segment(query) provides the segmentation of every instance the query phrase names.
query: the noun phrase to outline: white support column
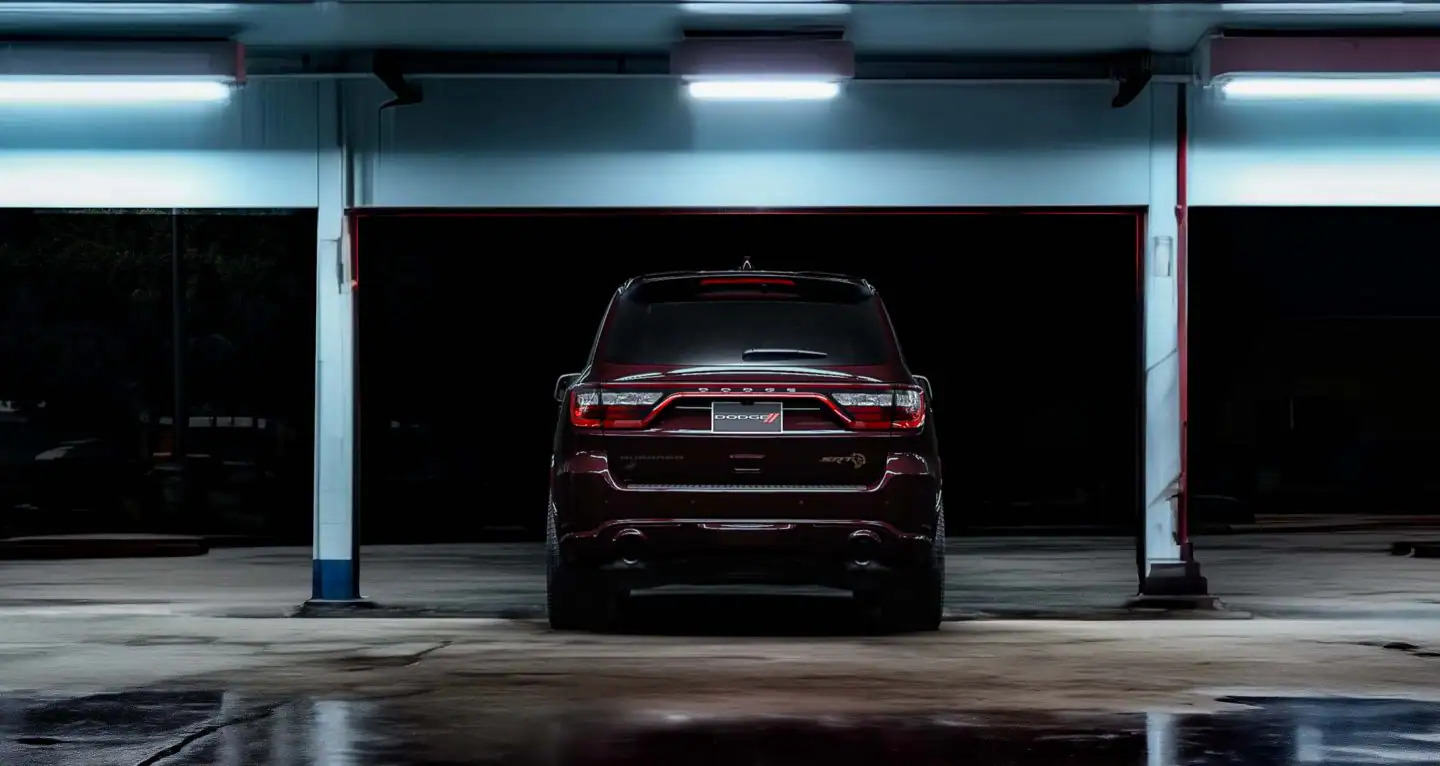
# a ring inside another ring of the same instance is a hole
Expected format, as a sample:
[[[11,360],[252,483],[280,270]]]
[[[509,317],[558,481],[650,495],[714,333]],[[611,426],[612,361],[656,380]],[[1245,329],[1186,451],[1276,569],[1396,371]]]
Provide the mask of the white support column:
[[[1144,568],[1140,590],[1142,597],[1202,596],[1208,590],[1196,564],[1187,560],[1179,504],[1183,478],[1182,379],[1180,304],[1183,234],[1178,218],[1184,203],[1180,187],[1182,160],[1182,99],[1187,98],[1187,85],[1154,83],[1150,87],[1151,130],[1150,153],[1150,203],[1147,219],[1147,236],[1143,272],[1145,349],[1144,354]]]
[[[1151,125],[1150,160],[1150,205],[1147,217],[1146,257],[1144,262],[1145,366],[1145,541],[1146,576],[1154,563],[1180,562],[1180,550],[1176,538],[1175,497],[1178,493],[1181,469],[1179,386],[1177,236],[1177,99],[1182,86],[1167,84],[1150,85]]]
[[[355,299],[350,232],[346,214],[351,197],[344,117],[343,82],[319,82],[318,213],[316,264],[316,342],[315,393],[313,590],[311,603],[360,603],[358,542],[356,524],[355,438],[356,434]]]

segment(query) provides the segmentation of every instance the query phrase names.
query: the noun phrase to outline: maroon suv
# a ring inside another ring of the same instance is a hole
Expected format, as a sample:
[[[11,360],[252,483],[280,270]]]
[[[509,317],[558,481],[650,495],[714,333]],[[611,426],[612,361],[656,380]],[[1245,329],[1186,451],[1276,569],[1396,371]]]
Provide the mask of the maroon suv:
[[[561,377],[554,393],[562,406],[554,446],[547,528],[547,596],[550,624],[557,629],[601,627],[613,620],[630,590],[673,584],[776,584],[819,585],[847,589],[876,608],[892,628],[934,630],[940,623],[943,603],[945,526],[936,435],[928,381],[909,372],[880,298],[865,280],[819,273],[732,271],[657,274],[631,279],[617,290],[605,314],[584,372]]]

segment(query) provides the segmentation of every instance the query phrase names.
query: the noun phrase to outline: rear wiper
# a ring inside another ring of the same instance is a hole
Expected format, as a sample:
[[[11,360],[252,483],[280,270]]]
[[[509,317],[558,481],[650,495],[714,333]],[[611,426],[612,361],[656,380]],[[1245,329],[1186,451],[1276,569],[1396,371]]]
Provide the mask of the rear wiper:
[[[742,354],[742,360],[749,361],[763,359],[818,359],[825,358],[827,354],[819,351],[800,349],[757,348],[745,350]]]

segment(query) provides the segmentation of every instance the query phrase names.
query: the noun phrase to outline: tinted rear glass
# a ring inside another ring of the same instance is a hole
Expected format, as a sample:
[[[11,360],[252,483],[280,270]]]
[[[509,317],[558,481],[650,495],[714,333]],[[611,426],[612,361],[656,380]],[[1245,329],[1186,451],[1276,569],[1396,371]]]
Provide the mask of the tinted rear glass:
[[[599,349],[601,360],[619,364],[706,365],[759,364],[813,366],[877,365],[891,361],[891,348],[877,298],[869,295],[834,295],[832,300],[792,297],[769,298],[765,296],[675,300],[666,295],[638,295],[623,297],[617,304],[615,318]],[[788,351],[807,352],[791,356]]]

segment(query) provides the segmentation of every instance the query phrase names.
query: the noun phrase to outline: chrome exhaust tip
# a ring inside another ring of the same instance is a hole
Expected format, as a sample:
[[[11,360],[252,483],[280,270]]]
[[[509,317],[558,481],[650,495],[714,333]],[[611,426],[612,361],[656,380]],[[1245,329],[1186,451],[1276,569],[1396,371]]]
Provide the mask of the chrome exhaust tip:
[[[627,528],[617,534],[614,541],[614,545],[617,556],[622,563],[629,566],[638,565],[643,559],[647,542],[647,538],[639,529]]]
[[[849,538],[849,555],[852,565],[863,567],[871,565],[878,557],[881,545],[880,536],[869,530],[859,530],[852,533]]]

